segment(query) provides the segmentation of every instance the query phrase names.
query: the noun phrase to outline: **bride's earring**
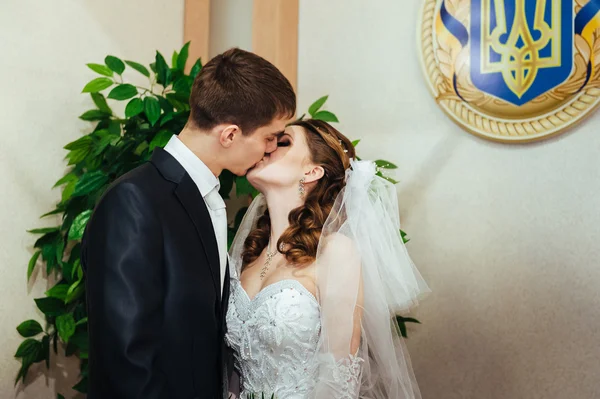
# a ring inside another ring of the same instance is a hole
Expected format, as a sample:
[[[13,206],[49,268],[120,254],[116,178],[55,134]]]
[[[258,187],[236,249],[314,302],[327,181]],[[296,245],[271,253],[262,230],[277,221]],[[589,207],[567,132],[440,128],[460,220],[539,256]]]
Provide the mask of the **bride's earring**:
[[[303,177],[299,182],[299,195],[301,198],[304,197],[305,191],[305,187],[304,185],[305,181],[305,177]]]

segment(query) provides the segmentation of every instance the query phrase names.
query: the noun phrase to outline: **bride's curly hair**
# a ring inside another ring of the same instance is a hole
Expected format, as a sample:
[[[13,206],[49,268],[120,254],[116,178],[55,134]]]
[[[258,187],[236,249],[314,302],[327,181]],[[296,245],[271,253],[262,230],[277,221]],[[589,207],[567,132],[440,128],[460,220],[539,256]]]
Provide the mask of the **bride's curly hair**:
[[[325,172],[323,176],[311,190],[307,190],[304,204],[290,212],[288,219],[290,224],[279,239],[277,245],[278,250],[284,244],[283,254],[289,263],[298,266],[305,266],[314,262],[323,226],[331,211],[337,196],[345,185],[345,172],[350,166],[350,159],[355,158],[355,149],[350,140],[336,129],[327,123],[319,120],[297,120],[289,125],[304,128],[312,163],[321,166]],[[256,260],[267,246],[270,238],[270,217],[267,209],[264,215],[259,218],[257,226],[248,236],[245,241],[242,257],[244,266],[251,264]]]

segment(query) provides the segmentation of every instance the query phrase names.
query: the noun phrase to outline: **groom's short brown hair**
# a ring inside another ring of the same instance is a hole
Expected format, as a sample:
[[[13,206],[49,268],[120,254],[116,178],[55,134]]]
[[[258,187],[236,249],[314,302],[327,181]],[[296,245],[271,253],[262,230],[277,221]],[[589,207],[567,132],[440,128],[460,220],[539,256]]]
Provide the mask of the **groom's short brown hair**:
[[[245,135],[250,134],[259,127],[270,124],[275,118],[291,118],[295,115],[296,107],[296,96],[288,79],[272,64],[258,55],[237,48],[233,48],[211,59],[201,70],[194,82],[190,98],[190,121],[199,129],[208,130],[217,125],[225,123],[239,125]]]

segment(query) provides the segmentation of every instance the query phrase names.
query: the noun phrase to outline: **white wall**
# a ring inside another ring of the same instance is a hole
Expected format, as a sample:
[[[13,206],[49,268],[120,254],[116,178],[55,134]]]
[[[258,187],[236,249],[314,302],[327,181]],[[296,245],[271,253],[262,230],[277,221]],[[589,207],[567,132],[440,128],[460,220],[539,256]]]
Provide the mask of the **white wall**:
[[[410,330],[409,347],[424,399],[531,399],[600,398],[600,222],[600,111],[570,133],[543,143],[513,146],[492,143],[474,137],[460,130],[446,117],[430,97],[417,59],[416,24],[421,0],[302,0],[300,5],[299,110],[306,110],[310,102],[324,94],[330,94],[329,109],[339,114],[341,130],[354,139],[363,138],[358,150],[362,157],[388,159],[398,164],[399,196],[404,226],[412,238],[408,249],[434,292],[418,309],[417,316],[424,324]]]
[[[89,124],[76,118],[93,105],[88,96],[80,94],[83,85],[96,76],[84,64],[91,62],[103,62],[104,56],[109,54],[146,63],[153,59],[155,50],[159,49],[168,58],[183,43],[183,0],[129,0],[125,1],[65,0],[42,1],[24,0],[4,0],[0,6],[0,75],[2,82],[0,97],[2,144],[0,148],[0,185],[3,189],[0,199],[0,266],[2,273],[0,287],[0,398],[14,398],[56,399],[55,384],[63,392],[77,381],[76,363],[59,360],[60,366],[52,369],[49,378],[43,376],[40,369],[35,369],[25,388],[19,385],[15,391],[13,384],[20,363],[12,357],[21,340],[14,327],[27,318],[44,319],[35,308],[33,298],[42,296],[47,287],[41,273],[36,273],[38,282],[28,289],[26,271],[34,239],[24,230],[58,223],[56,219],[39,220],[39,215],[51,210],[60,197],[60,190],[50,188],[63,174],[66,164],[63,160],[66,153],[62,146],[88,132]]]

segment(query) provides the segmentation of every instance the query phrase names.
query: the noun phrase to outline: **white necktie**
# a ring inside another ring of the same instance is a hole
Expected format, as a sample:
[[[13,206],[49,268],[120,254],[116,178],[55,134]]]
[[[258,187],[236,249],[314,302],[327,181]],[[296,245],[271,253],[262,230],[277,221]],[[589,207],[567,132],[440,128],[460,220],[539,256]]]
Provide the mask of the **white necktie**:
[[[209,209],[217,242],[220,262],[221,291],[222,292],[227,262],[226,263],[227,245],[227,223],[226,206],[224,201],[218,191],[220,186],[217,186],[206,195],[204,199]]]

